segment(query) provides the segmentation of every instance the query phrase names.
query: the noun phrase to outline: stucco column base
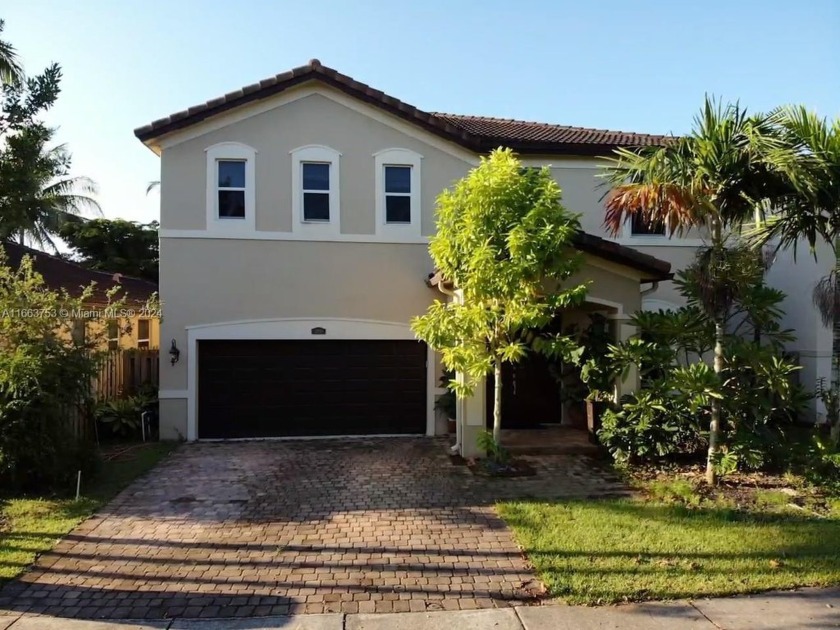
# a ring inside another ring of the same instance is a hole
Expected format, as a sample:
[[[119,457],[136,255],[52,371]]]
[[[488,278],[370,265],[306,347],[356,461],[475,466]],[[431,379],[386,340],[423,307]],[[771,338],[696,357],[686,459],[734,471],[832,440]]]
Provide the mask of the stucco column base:
[[[486,422],[485,380],[481,379],[475,386],[471,397],[458,400],[457,412],[458,414],[460,454],[464,457],[480,457],[485,454],[478,448],[478,436],[485,430]],[[463,376],[459,374],[457,378],[461,379]]]

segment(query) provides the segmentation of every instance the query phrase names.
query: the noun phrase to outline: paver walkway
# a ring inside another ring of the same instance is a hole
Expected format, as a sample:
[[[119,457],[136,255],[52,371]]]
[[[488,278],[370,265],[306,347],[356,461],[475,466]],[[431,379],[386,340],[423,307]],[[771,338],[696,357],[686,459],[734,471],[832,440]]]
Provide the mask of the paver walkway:
[[[541,456],[532,460],[539,473],[536,477],[503,480],[479,478],[448,460],[443,441],[425,438],[231,443],[185,445],[42,557],[30,571],[0,592],[0,609],[65,617],[132,619],[235,617],[334,612],[352,613],[451,610],[509,606],[541,595],[541,588],[492,504],[503,498],[587,496],[624,491],[621,484],[580,456]]]

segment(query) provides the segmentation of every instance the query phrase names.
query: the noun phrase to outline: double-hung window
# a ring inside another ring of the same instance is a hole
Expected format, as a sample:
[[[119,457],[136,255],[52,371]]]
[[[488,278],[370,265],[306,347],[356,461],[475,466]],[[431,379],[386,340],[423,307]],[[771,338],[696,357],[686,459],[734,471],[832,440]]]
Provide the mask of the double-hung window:
[[[245,202],[246,190],[245,175],[247,163],[243,160],[217,160],[217,197],[218,219],[244,219],[246,215],[246,207]]]
[[[330,222],[330,191],[331,183],[329,163],[313,162],[301,162],[302,173],[303,221],[308,222]]]
[[[292,162],[292,199],[293,215],[292,232],[309,234],[314,237],[321,236],[333,237],[340,233],[340,154],[337,150],[321,145],[308,145],[291,150]]]
[[[394,148],[380,151],[374,155],[376,198],[376,234],[399,239],[419,239],[421,235],[421,199],[420,195],[421,181],[421,155],[408,149]]]
[[[411,198],[412,188],[411,184],[412,166],[396,165],[384,165],[384,174],[385,216],[385,224],[410,224],[412,215]]]
[[[255,229],[255,165],[256,151],[247,145],[231,142],[224,142],[210,147],[206,150],[207,170],[207,230],[226,231],[250,231]]]

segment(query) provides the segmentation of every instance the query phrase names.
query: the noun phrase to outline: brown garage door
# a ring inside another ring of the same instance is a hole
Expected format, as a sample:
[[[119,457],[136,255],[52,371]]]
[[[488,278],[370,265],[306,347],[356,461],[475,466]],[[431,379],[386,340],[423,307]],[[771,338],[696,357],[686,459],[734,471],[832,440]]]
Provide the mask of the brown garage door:
[[[245,438],[260,437],[426,433],[426,345],[413,341],[369,340],[267,341],[214,341],[199,341],[198,355],[198,438]]]

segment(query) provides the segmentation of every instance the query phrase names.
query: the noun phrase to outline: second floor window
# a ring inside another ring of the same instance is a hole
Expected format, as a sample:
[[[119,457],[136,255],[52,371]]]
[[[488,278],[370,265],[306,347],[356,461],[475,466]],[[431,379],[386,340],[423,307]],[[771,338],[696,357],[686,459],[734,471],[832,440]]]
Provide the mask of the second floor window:
[[[255,167],[256,151],[251,147],[237,142],[222,142],[206,148],[207,178],[206,182],[207,206],[207,229],[228,232],[247,232],[255,229]]]
[[[410,224],[412,212],[411,203],[411,166],[391,166],[385,165],[385,221],[389,224]]]
[[[243,160],[217,160],[218,184],[218,215],[219,219],[244,219],[246,215],[246,179],[245,172],[247,163]]]
[[[330,222],[330,163],[302,162],[303,220],[307,222]]]
[[[651,223],[640,216],[636,215],[632,217],[631,224],[631,236],[666,236],[666,228],[664,223],[660,221]]]

